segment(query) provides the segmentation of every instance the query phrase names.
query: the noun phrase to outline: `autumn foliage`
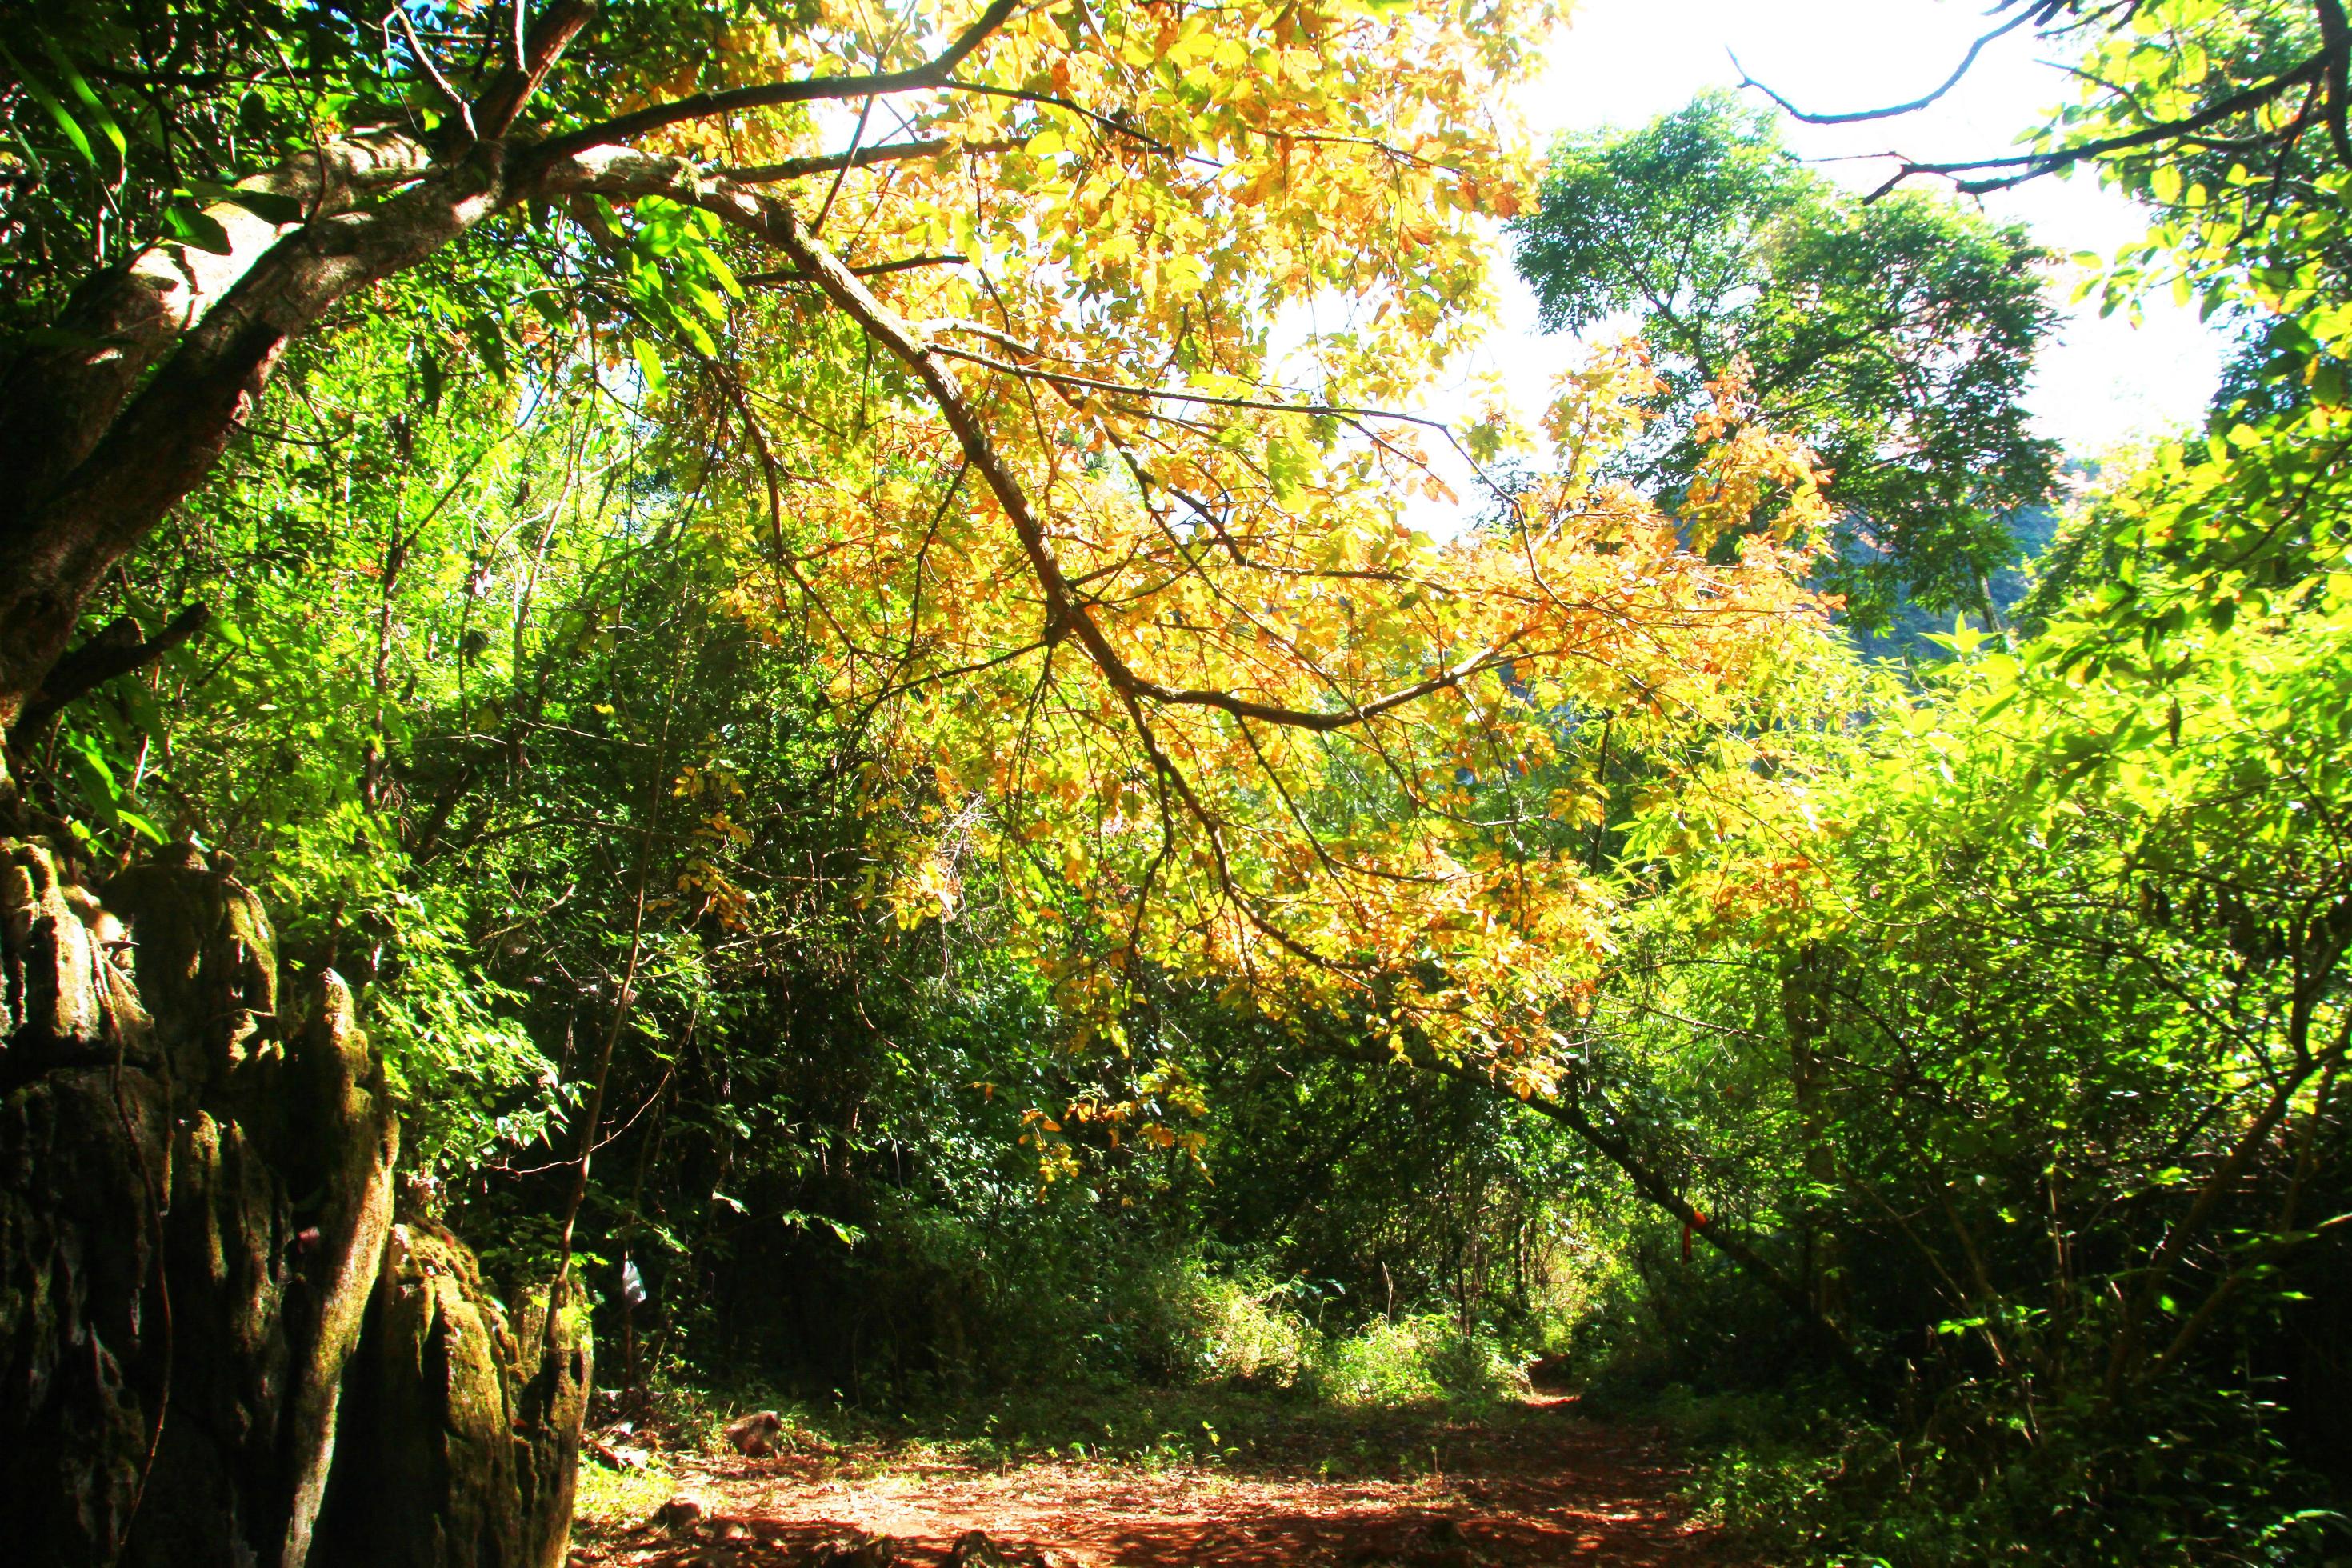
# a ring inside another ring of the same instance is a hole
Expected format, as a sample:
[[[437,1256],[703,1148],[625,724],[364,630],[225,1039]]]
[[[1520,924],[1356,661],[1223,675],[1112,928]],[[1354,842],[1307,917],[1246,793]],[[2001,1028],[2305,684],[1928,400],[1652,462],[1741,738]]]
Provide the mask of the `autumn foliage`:
[[[1330,1009],[1549,1082],[1560,1006],[1592,973],[1606,902],[1585,847],[1605,808],[1593,763],[1657,751],[1729,717],[1823,611],[1800,586],[1822,501],[1802,448],[1756,426],[1735,381],[1717,387],[1705,467],[1676,519],[1597,471],[1658,387],[1634,347],[1605,351],[1567,378],[1544,426],[1539,481],[1502,488],[1482,465],[1538,442],[1498,410],[1445,421],[1423,416],[1476,319],[1496,218],[1517,211],[1529,168],[1486,108],[1523,64],[1529,18],[1368,6],[1204,14],[1150,5],[1018,17],[950,90],[859,116],[877,162],[808,174],[761,200],[790,203],[847,277],[828,282],[808,267],[728,310],[740,353],[710,400],[741,426],[729,462],[747,506],[743,614],[824,651],[838,700],[884,714],[897,749],[877,780],[919,781],[934,829],[911,835],[887,896],[905,920],[954,913],[967,868],[987,862],[1067,1001],[1109,1026],[1139,963],[1218,977],[1286,1015]],[[843,130],[781,113],[770,123],[680,129],[679,151],[780,168]],[[782,385],[842,312],[859,321],[904,369],[815,392]],[[756,72],[772,37],[730,37],[728,69]],[[709,224],[670,247],[698,258],[722,242]]]

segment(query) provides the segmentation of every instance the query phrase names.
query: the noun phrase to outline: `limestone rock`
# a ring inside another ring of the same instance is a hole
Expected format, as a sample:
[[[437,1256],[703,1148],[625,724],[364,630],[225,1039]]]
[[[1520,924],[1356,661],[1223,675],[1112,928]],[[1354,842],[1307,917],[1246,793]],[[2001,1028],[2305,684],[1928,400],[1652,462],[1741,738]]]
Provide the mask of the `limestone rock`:
[[[583,1301],[572,1285],[551,1316],[540,1301],[512,1318],[484,1285],[471,1252],[438,1224],[413,1216],[393,1226],[374,1297],[345,1385],[350,1424],[319,1535],[328,1561],[383,1564],[387,1568],[553,1568],[566,1559],[576,1464],[591,1371]]]
[[[332,1445],[339,1377],[372,1286],[387,1220],[395,1126],[373,1053],[351,1022],[348,998],[317,997],[312,1026],[288,1037],[278,1003],[276,942],[257,900],[192,846],[180,846],[93,893],[68,879],[47,845],[0,841],[0,1450],[38,1459],[0,1468],[0,1513],[26,1560],[65,1563],[300,1563]]]
[[[393,1177],[398,1130],[379,1059],[354,1021],[350,991],[330,972],[300,987],[299,1026],[280,1002],[277,944],[262,906],[226,860],[183,843],[118,876],[98,895],[75,884],[47,844],[0,838],[0,1508],[9,1559],[65,1568],[299,1568],[308,1563],[550,1566],[565,1558],[577,1448],[591,1364],[578,1292],[509,1317],[482,1289],[470,1253],[445,1232],[394,1232]]]

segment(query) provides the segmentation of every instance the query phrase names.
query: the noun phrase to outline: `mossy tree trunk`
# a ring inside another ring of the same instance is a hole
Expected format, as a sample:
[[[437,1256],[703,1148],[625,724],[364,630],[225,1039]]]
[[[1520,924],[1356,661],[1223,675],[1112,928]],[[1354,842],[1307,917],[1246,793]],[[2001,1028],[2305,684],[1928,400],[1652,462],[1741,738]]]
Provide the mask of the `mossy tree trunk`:
[[[553,1564],[563,1561],[589,1360],[579,1310],[530,1312],[511,1330],[460,1242],[432,1226],[394,1225],[392,1184],[398,1133],[379,1061],[352,1019],[350,994],[331,971],[310,980],[298,1011],[281,1007],[274,938],[257,899],[192,847],[180,847],[90,892],[73,885],[41,843],[0,840],[0,1509],[14,1561],[45,1564]],[[357,1497],[409,1519],[408,1533],[348,1530]]]

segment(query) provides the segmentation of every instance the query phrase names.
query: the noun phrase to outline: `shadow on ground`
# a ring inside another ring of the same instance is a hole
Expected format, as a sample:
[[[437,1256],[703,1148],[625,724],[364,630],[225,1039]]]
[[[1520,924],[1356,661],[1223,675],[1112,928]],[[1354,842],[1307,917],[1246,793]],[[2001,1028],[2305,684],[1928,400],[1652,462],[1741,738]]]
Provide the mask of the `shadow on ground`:
[[[1736,1561],[1712,1532],[1690,1521],[1675,1492],[1682,1477],[1654,1432],[1584,1420],[1570,1395],[1546,1395],[1476,1408],[1348,1411],[1282,1395],[1227,1393],[1108,1404],[1008,1405],[939,1429],[756,1459],[679,1458],[671,1461],[678,1485],[701,1500],[706,1521],[685,1537],[640,1518],[583,1516],[574,1562],[614,1568],[691,1563],[760,1568],[805,1560],[828,1540],[888,1535],[902,1563],[943,1563],[957,1536],[976,1528],[1006,1548],[1065,1553],[1083,1568],[1157,1568],[1299,1564],[1348,1568],[1536,1568],[1549,1564],[1728,1564]]]

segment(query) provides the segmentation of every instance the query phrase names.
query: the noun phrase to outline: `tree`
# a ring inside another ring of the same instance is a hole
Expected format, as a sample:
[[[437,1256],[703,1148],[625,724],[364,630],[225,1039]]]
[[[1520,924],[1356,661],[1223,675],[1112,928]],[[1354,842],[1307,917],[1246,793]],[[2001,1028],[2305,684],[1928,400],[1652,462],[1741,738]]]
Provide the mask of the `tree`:
[[[7,220],[26,241],[0,401],[0,723],[14,744],[68,733],[102,793],[111,770],[71,703],[173,641],[108,632],[61,661],[116,573],[175,509],[224,505],[273,570],[320,526],[343,530],[315,604],[279,603],[298,638],[371,584],[380,651],[420,543],[477,470],[412,498],[418,422],[386,405],[447,395],[457,363],[510,383],[482,412],[549,398],[656,453],[611,510],[625,542],[582,539],[574,602],[536,623],[523,500],[470,507],[462,576],[435,607],[455,645],[427,679],[457,733],[406,729],[390,660],[329,658],[295,743],[353,752],[348,770],[281,768],[328,886],[347,871],[356,908],[305,911],[313,945],[368,921],[421,951],[445,935],[399,905],[426,856],[537,832],[585,799],[626,800],[627,819],[572,829],[611,899],[564,946],[590,1028],[567,1059],[577,1099],[541,1323],[456,1406],[476,1415],[536,1399],[530,1511],[502,1556],[558,1556],[585,1356],[563,1342],[574,1240],[619,1043],[738,906],[727,742],[683,733],[673,682],[765,647],[866,743],[853,810],[919,804],[870,892],[909,928],[952,914],[984,871],[1003,889],[1003,952],[1045,967],[1080,1037],[1118,1038],[1120,1005],[1154,972],[1234,987],[1279,1017],[1329,1016],[1531,1091],[1558,1072],[1556,1014],[1592,960],[1604,891],[1569,845],[1598,798],[1561,767],[1601,728],[1625,753],[1733,718],[1820,614],[1799,581],[1819,504],[1803,456],[1723,391],[1697,502],[1740,547],[1709,562],[1643,501],[1567,464],[1508,527],[1434,541],[1399,520],[1429,437],[1491,457],[1513,434],[1389,416],[1463,338],[1486,264],[1478,219],[1517,207],[1523,169],[1483,123],[1486,97],[1523,65],[1539,11],[1356,4],[1202,11],[1179,4],[799,12],[556,1],[544,8],[205,4],[33,12],[8,34],[23,167]],[[215,1506],[194,1463],[139,1479],[178,1443],[250,1479],[201,1550],[299,1560],[311,1526],[368,1536],[368,1492],[338,1514],[329,1444],[341,1371],[380,1270],[471,1279],[462,1250],[393,1245],[388,1089],[371,1075],[367,1146],[332,1252],[336,1340],[281,1311],[239,1344],[144,1304],[207,1289],[166,1226],[211,1211],[191,1185],[165,1215],[142,1184],[189,1126],[260,1148],[237,1255],[275,1258],[274,1215],[316,1185],[268,1135],[276,969],[254,923],[214,942],[241,1005],[163,1014],[209,1049],[203,1073],[100,1067],[75,1029],[104,1010],[124,1037],[144,1003],[103,960],[39,1022],[41,1071],[7,1096],[13,1126],[59,1112],[111,1206],[88,1211],[40,1173],[0,1200],[115,1262],[104,1300],[0,1325],[31,1359],[109,1336],[127,1373],[0,1405],[11,1431],[100,1434],[58,1453],[106,1490],[59,1521],[61,1556],[161,1552],[175,1510]],[[637,709],[524,678],[613,635],[627,582],[692,585],[657,646],[605,667]],[[195,1371],[273,1393],[269,1355],[305,1363],[298,1468],[268,1409],[201,1427],[168,1416]],[[529,1076],[530,1053],[470,1005],[398,1065],[421,1080],[479,1047],[486,1078]],[[6,922],[7,963],[35,963],[29,932],[92,953],[106,923],[68,915],[68,872],[25,847],[47,912]],[[273,417],[335,352],[383,356],[358,420]],[[571,788],[526,766],[553,721],[632,752]],[[320,1003],[297,1067],[380,1070],[349,1012]],[[394,451],[223,469],[241,442],[334,445],[375,430]],[[173,873],[259,921],[231,861],[183,842]],[[698,571],[593,584],[598,561],[659,556],[690,521]],[[1278,363],[1270,323],[1307,299],[1339,317]],[[431,1126],[428,1158],[462,1162],[497,1105]],[[1565,433],[1621,424],[1611,385],[1555,411]],[[489,475],[538,441],[462,428],[427,440],[483,445]],[[468,978],[455,962],[404,999],[431,1010]],[[72,1301],[34,1261],[8,1300]],[[408,1528],[433,1532],[457,1496],[400,1503]],[[497,1475],[424,1464],[457,1493],[502,1489]],[[480,600],[494,583],[517,590],[503,647]],[[108,833],[152,832],[135,800],[114,799]],[[654,845],[701,847],[659,887]],[[520,787],[468,793],[493,768]]]
[[[2014,555],[2010,516],[2050,499],[2057,447],[2033,435],[2022,403],[2036,351],[2054,320],[2037,268],[2044,258],[2017,227],[2004,228],[1920,195],[1862,203],[1794,163],[1767,115],[1741,110],[1727,95],[1709,94],[1638,131],[1568,138],[1554,149],[1538,209],[1514,221],[1518,266],[1537,292],[1546,329],[1584,332],[1630,314],[1669,386],[1663,420],[1627,472],[1670,507],[1692,471],[1701,388],[1743,361],[1765,418],[1811,445],[1830,472],[1839,522],[1836,560],[1822,568],[1818,581],[1846,597],[1849,619],[1864,628],[1882,627],[1899,601],[1992,616],[1988,579]]]
[[[1811,606],[1787,577],[1812,492],[1747,478],[1787,469],[1785,442],[1726,440],[1709,479],[1766,531],[1738,561],[1699,562],[1644,510],[1610,499],[1597,551],[1591,519],[1443,543],[1400,531],[1395,510],[1427,428],[1381,415],[1454,346],[1484,265],[1475,219],[1516,207],[1515,163],[1476,121],[1484,84],[1517,70],[1537,17],[1505,5],[1472,18],[1339,3],[1328,11],[1020,11],[1004,0],[974,16],[877,26],[846,10],[780,29],[763,7],[688,20],[557,3],[535,17],[393,13],[381,47],[341,13],[202,6],[193,15],[323,135],[205,206],[158,195],[164,239],[125,242],[107,182],[166,179],[108,142],[196,157],[170,105],[243,79],[228,67],[190,78],[124,14],[111,17],[153,121],[111,110],[104,76],[74,61],[105,29],[41,33],[52,160],[99,194],[52,204],[121,259],[77,283],[52,325],[23,335],[0,398],[0,447],[21,479],[0,521],[0,719],[33,701],[95,583],[205,478],[249,419],[289,347],[336,312],[404,308],[457,326],[427,357],[464,345],[548,374],[627,358],[655,412],[734,413],[716,468],[766,558],[746,611],[808,627],[844,689],[905,692],[903,735],[950,785],[1006,802],[996,821],[1061,864],[1108,868],[1099,894],[1129,931],[1100,953],[1110,975],[1150,937],[1270,984],[1368,995],[1375,975],[1472,973],[1388,984],[1385,1012],[1525,1054],[1545,1038],[1535,971],[1569,962],[1586,889],[1536,845],[1497,846],[1498,825],[1523,811],[1500,779],[1561,741],[1549,710],[1637,700],[1660,725],[1706,709]],[[1267,321],[1309,294],[1353,303],[1287,367],[1269,361]],[[824,412],[779,378],[813,355],[858,366]],[[1299,805],[1338,766],[1377,782],[1316,818]],[[822,153],[821,103],[860,104],[842,150]],[[359,89],[406,95],[406,109],[362,108]],[[282,81],[273,49],[307,64]],[[222,130],[219,157],[251,153]]]
[[[509,38],[483,14],[480,31],[427,46],[416,29],[456,17],[389,12],[379,58],[346,13],[264,6],[197,6],[160,41],[131,10],[26,28],[21,101],[53,106],[46,142],[86,154],[84,224],[46,215],[50,266],[58,227],[79,226],[101,262],[47,330],[13,357],[1,426],[19,486],[1,531],[8,586],[0,721],[12,721],[61,648],[89,585],[208,472],[292,341],[375,282],[405,272],[486,222],[558,222],[555,204],[678,198],[785,252],[804,284],[840,290],[849,310],[920,359],[916,342],[815,237],[831,199],[805,224],[764,187],[869,169],[893,184],[908,164],[1009,160],[1025,216],[1139,226],[1123,292],[1178,310],[1204,279],[1202,256],[1159,276],[1204,230],[1177,209],[1294,189],[1356,188],[1355,226],[1389,225],[1366,183],[1396,176],[1431,244],[1439,238],[1437,175],[1472,207],[1503,167],[1465,132],[1400,125],[1448,101],[1413,73],[1370,93],[1369,64],[1412,31],[1370,18],[1268,13],[1215,35],[1171,7],[1144,8],[1113,24],[1024,15],[1004,0],[934,39],[916,17],[871,34],[845,13],[779,35],[758,8],[688,20],[657,8],[595,34],[587,3],[554,4]],[[940,133],[855,146],[834,155],[751,164],[714,153],[764,154],[806,134],[808,103],[863,100],[894,116],[910,95],[930,93],[903,129]],[[213,125],[240,63],[257,75],[248,97],[299,95],[275,128],[313,146],[188,138],[181,106],[208,100]],[[1459,30],[1417,40],[1480,74],[1510,61],[1518,29],[1498,25],[1476,47]],[[116,114],[83,49],[131,46],[126,96],[151,110]],[[1269,96],[1264,77],[1211,88],[1253,45],[1298,74],[1289,91]],[[641,317],[717,304],[714,296],[664,292],[672,267],[640,269]],[[212,190],[243,174],[246,186],[213,205],[115,198],[113,183]],[[1153,216],[1103,188],[1112,166],[1174,203]],[[1229,147],[1252,162],[1185,184],[1186,160]],[[184,31],[223,40],[231,60],[188,71]],[[1460,290],[1467,255],[1457,233],[1427,286]],[[1300,234],[1292,272],[1334,266],[1328,247]],[[461,92],[435,57],[454,48],[476,51]],[[162,220],[126,244],[120,216],[145,205]],[[614,234],[585,205],[574,242]],[[413,109],[353,101],[370,90],[415,99]],[[921,217],[951,233],[950,214],[916,200]],[[1278,226],[1297,206],[1278,199],[1263,209]],[[34,178],[72,172],[62,149]],[[601,110],[622,99],[646,102],[617,119]],[[275,54],[294,54],[308,70],[275,70]],[[1329,125],[1329,89],[1349,105]],[[663,94],[657,79],[702,91]],[[953,398],[952,372],[931,376]]]
[[[1801,1237],[1856,1338],[1904,1372],[1935,1423],[2009,1432],[1966,1458],[1942,1453],[1909,1469],[1927,1514],[1997,1542],[2031,1537],[2081,1560],[2188,1561],[2260,1529],[2319,1531],[2292,1500],[2312,1489],[2280,1451],[2274,1402],[2311,1426],[2342,1385],[2321,1371],[2249,1394],[2240,1368],[2280,1365],[2300,1336],[2328,1331],[2303,1304],[2339,1279],[2347,1143],[2341,1079],[2352,1034],[2352,870],[2340,824],[2347,753],[2344,578],[2331,575],[2275,598],[2232,584],[2235,616],[2188,616],[2151,637],[2118,637],[2106,597],[2085,592],[2014,653],[1971,631],[1925,690],[1857,682],[1784,752],[1809,811],[1748,825],[1727,865],[1690,878],[1627,923],[1620,968],[1593,1011],[1616,1100],[1645,1110],[1653,1137],[1709,1173],[1707,1207]],[[2116,468],[2094,521],[2121,554],[2142,527],[2265,501],[2259,477],[2160,454],[2143,468]],[[2140,556],[2146,592],[2201,604],[2207,586]],[[2225,1459],[2139,1470],[2122,1453],[2175,1444]],[[1890,1555],[1914,1522],[1893,1518],[1852,1544]]]
[[[2249,322],[2268,357],[2200,430],[2113,462],[2071,514],[2011,640],[1956,629],[1948,665],[1925,681],[1833,678],[1775,752],[1788,792],[1728,832],[1706,818],[1681,825],[1722,859],[1682,863],[1628,921],[1592,1012],[1614,1101],[1644,1113],[1649,1143],[1706,1173],[1696,1190],[1756,1227],[1832,1243],[1839,1310],[1884,1368],[1901,1363],[1903,1415],[1867,1417],[1927,1438],[1898,1454],[1903,1505],[1882,1481],[1856,1489],[1854,1516],[1813,1515],[1808,1542],[1895,1561],[2017,1548],[2067,1561],[2189,1562],[2242,1550],[2321,1551],[2343,1465],[2332,1300],[2342,1298],[2351,888],[2342,845],[2347,456],[2345,174],[2327,121],[2341,115],[2342,21],[2332,5],[2222,5],[2018,6],[2018,13],[2081,26],[2083,98],[2022,156],[1978,163],[2003,182],[2084,162],[2154,208],[2152,229],[2094,285],[2119,310],[2159,285]],[[1655,830],[1629,839],[1628,857],[1658,862],[1669,845]],[[1885,1448],[1858,1419],[1843,1464]]]

